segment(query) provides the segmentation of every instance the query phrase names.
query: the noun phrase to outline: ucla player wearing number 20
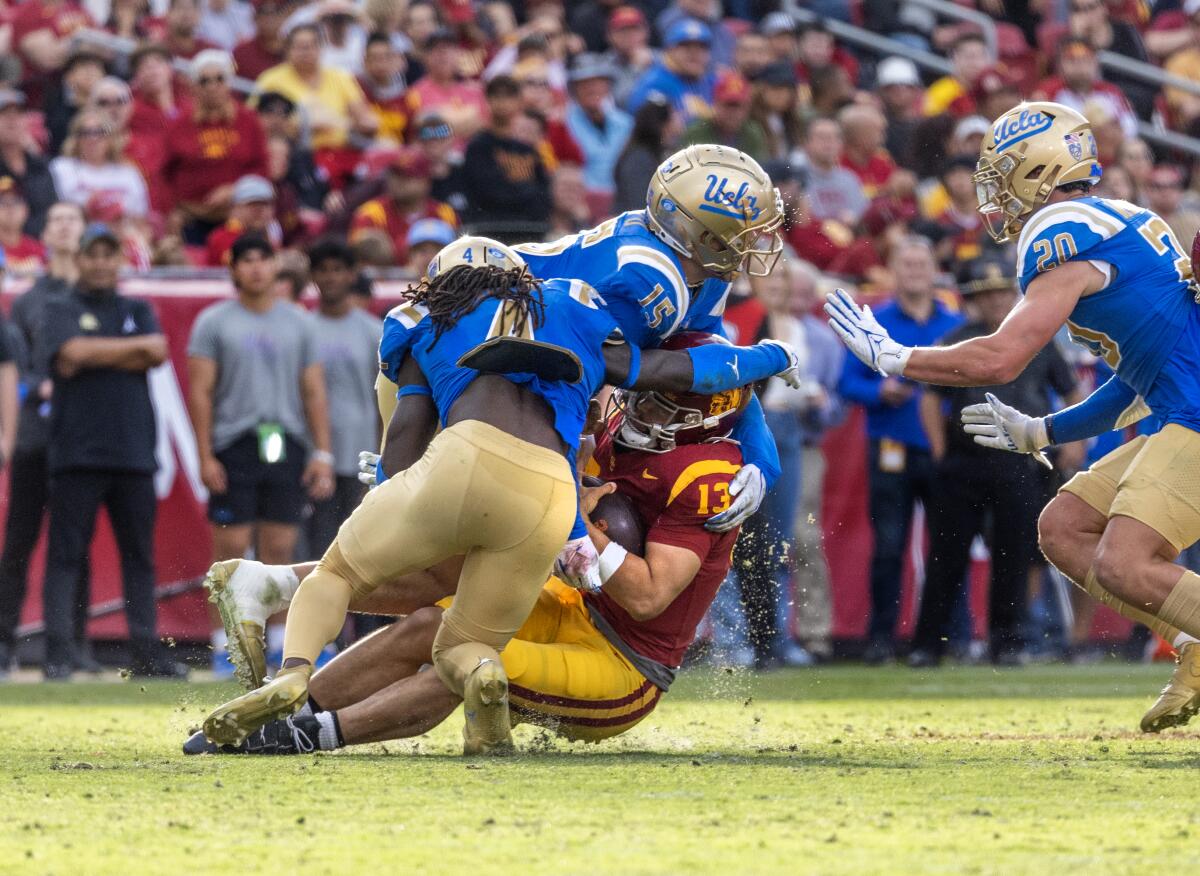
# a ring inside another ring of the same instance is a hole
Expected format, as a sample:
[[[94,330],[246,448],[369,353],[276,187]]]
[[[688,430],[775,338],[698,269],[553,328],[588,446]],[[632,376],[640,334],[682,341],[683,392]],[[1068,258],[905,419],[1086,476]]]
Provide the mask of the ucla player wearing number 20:
[[[782,202],[768,175],[751,157],[735,149],[714,145],[692,145],[672,155],[656,169],[648,189],[646,210],[625,212],[592,229],[551,242],[516,246],[535,277],[579,278],[594,288],[629,344],[644,349],[658,346],[667,337],[683,329],[723,335],[722,318],[732,279],[744,268],[752,275],[769,275],[781,252]],[[741,444],[745,464],[730,485],[731,506],[707,522],[710,530],[722,532],[733,529],[755,512],[780,471],[777,451],[757,398],[753,398],[731,436]],[[706,384],[704,392],[731,390],[746,381],[733,373],[726,384]]]
[[[1023,299],[994,334],[942,348],[907,348],[893,341],[869,312],[840,290],[830,295],[825,308],[831,325],[860,360],[884,373],[941,385],[993,385],[1012,381],[1065,322],[1072,338],[1105,359],[1117,374],[1084,402],[1046,418],[1029,418],[995,400],[963,410],[967,430],[986,446],[1035,454],[1047,445],[1083,439],[1152,413],[1164,424],[1160,432],[1126,444],[1072,479],[1042,513],[1039,523],[1040,546],[1050,561],[1088,593],[1175,643],[1181,651],[1181,668],[1141,724],[1147,732],[1186,722],[1200,707],[1200,578],[1171,561],[1200,537],[1200,312],[1189,258],[1161,216],[1129,203],[1090,195],[1102,173],[1088,119],[1061,104],[1023,103],[999,118],[984,140],[975,178],[981,214],[998,243],[1016,238]]]

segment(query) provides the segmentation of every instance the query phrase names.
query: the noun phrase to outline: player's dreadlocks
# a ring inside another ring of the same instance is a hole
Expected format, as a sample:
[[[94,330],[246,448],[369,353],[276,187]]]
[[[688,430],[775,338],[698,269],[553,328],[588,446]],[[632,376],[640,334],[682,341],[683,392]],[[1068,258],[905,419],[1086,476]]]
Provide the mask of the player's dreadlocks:
[[[513,303],[516,321],[512,328],[516,335],[522,334],[531,320],[535,330],[544,324],[545,308],[541,281],[533,277],[526,266],[506,270],[493,265],[478,266],[458,265],[431,279],[423,279],[418,285],[409,287],[408,296],[412,303],[424,306],[435,329],[434,337],[429,346],[431,350],[443,333],[453,327],[466,314],[472,311],[487,297]]]

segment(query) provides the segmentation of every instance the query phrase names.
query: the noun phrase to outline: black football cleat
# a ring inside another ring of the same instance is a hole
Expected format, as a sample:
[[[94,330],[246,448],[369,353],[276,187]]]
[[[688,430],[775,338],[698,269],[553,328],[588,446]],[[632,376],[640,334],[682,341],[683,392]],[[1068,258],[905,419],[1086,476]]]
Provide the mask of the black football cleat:
[[[219,745],[208,740],[200,730],[196,732],[184,743],[183,750],[184,755],[207,754],[294,755],[311,753],[317,750],[320,725],[316,718],[310,715],[300,715],[272,721],[252,733],[238,745]]]

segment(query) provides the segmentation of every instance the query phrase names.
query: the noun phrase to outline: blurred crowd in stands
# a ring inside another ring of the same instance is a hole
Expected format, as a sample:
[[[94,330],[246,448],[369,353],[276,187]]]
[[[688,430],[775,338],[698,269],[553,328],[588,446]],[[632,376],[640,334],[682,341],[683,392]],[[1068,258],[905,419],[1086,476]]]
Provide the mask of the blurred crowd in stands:
[[[833,656],[831,597],[819,535],[823,436],[857,405],[865,408],[871,519],[875,531],[867,660],[895,658],[902,571],[914,559],[925,589],[909,660],[930,667],[949,652],[1014,665],[1043,649],[1045,617],[1068,618],[1060,641],[1074,647],[1085,639],[1089,609],[1057,610],[1071,600],[1039,562],[1031,528],[1052,486],[1107,446],[1063,448],[1052,474],[981,454],[957,433],[956,410],[975,396],[924,392],[904,380],[878,378],[848,361],[817,314],[820,295],[837,284],[872,302],[895,337],[913,344],[988,330],[1016,301],[1012,248],[998,248],[982,229],[971,174],[989,122],[1024,98],[1050,99],[1074,106],[1091,120],[1105,170],[1099,193],[1152,207],[1188,242],[1200,223],[1200,180],[1187,147],[1154,148],[1139,134],[1157,130],[1200,136],[1200,96],[1101,61],[1111,54],[1200,81],[1200,0],[957,0],[991,18],[989,29],[907,0],[380,0],[0,0],[0,241],[10,282],[73,276],[69,238],[52,217],[68,203],[71,225],[103,222],[119,242],[127,270],[228,268],[232,244],[247,231],[261,233],[284,253],[277,290],[296,300],[314,279],[341,320],[343,292],[369,309],[373,277],[420,273],[433,252],[465,230],[511,241],[551,239],[586,229],[621,211],[641,209],[653,168],[682,143],[733,145],[761,162],[784,194],[788,256],[773,277],[736,284],[728,308],[730,335],[745,343],[767,335],[788,338],[807,355],[812,380],[804,390],[765,385],[764,405],[784,458],[785,474],[750,529],[711,626],[714,659],[749,665],[806,664]],[[1072,401],[1103,377],[1104,363],[1067,344],[1049,349],[1034,374],[1010,388],[1012,402],[1035,414]],[[993,550],[989,642],[973,651],[964,582],[980,536]],[[337,514],[321,517],[312,550],[356,496],[335,434],[336,472],[298,472],[316,502],[339,501]],[[1016,489],[1030,515],[998,539],[988,508],[1012,497]],[[21,364],[22,413],[44,406],[36,363]],[[918,503],[931,538],[929,559],[907,548]],[[25,563],[0,563],[0,592],[26,574]],[[269,540],[264,555],[283,561],[296,537]],[[0,452],[12,460],[17,430],[0,424]],[[863,49],[865,32],[890,38],[891,52]],[[916,65],[927,52],[947,60],[949,73]],[[33,329],[14,325],[16,346],[34,346]],[[299,431],[313,427],[311,410],[291,409]],[[0,628],[0,658],[10,659],[12,633]],[[354,338],[376,330],[364,321],[345,330]],[[249,544],[240,535],[224,546],[235,553]],[[5,602],[0,627],[16,625]],[[317,353],[297,358],[298,376]]]

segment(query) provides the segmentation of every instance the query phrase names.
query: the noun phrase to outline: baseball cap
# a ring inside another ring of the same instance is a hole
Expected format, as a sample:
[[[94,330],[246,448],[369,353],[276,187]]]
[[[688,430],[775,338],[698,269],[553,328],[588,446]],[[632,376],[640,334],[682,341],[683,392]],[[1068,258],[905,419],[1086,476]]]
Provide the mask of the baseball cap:
[[[966,264],[959,286],[960,293],[966,297],[986,292],[1015,289],[1016,281],[1015,272],[1003,259],[991,257],[979,257]]]
[[[795,86],[797,82],[795,71],[787,62],[774,62],[765,66],[753,77],[755,81],[770,86]]]
[[[645,26],[647,20],[641,10],[634,6],[622,5],[613,10],[608,19],[608,28],[615,30],[624,28]]]
[[[1198,12],[1200,12],[1200,0],[1185,0],[1183,6],[1183,10],[1186,15],[1190,17],[1194,15]]]
[[[719,75],[714,88],[714,103],[727,103],[743,105],[750,102],[751,95],[750,86],[744,77],[735,71],[724,71]]]
[[[806,182],[803,169],[794,165],[788,159],[771,159],[762,166],[774,185],[794,181],[799,182],[803,187]]]
[[[120,244],[120,238],[108,224],[95,222],[87,226],[80,239],[80,250],[85,251],[97,242],[106,241],[119,248]]]
[[[188,70],[190,79],[194,82],[198,82],[205,72],[212,68],[218,68],[226,77],[232,77],[236,69],[236,65],[232,56],[229,52],[214,48],[201,50],[190,62]]]
[[[410,247],[426,243],[434,243],[440,246],[445,246],[454,241],[457,235],[453,227],[441,219],[431,218],[426,218],[416,221],[410,228],[406,237],[406,245]]]
[[[953,131],[953,139],[962,139],[971,136],[979,136],[986,135],[991,129],[991,125],[985,117],[977,115],[962,118],[956,125]]]
[[[667,30],[664,39],[664,46],[670,48],[685,43],[702,43],[706,45],[711,45],[713,38],[711,29],[706,23],[694,18],[689,18],[678,21]]]
[[[24,107],[26,102],[25,95],[19,90],[9,87],[0,87],[0,111],[12,107]]]
[[[583,53],[576,56],[568,75],[568,81],[572,83],[601,78],[613,81],[616,77],[616,71],[611,63],[607,59],[600,55],[592,53]]]
[[[429,178],[432,172],[431,162],[422,150],[412,147],[404,147],[397,151],[388,166],[388,170],[399,173],[403,175],[424,178]]]
[[[779,11],[768,14],[763,20],[760,32],[769,37],[787,33],[795,34],[797,30],[797,25],[795,20],[789,13]]]
[[[446,20],[455,24],[464,24],[475,20],[475,11],[471,0],[441,0],[440,7]]]
[[[884,59],[878,66],[876,72],[877,86],[882,87],[895,85],[920,86],[921,82],[918,71],[914,63],[909,59],[897,56],[892,56]]]
[[[257,103],[257,110],[261,113],[270,113],[279,112],[289,116],[294,110],[296,106],[295,102],[282,93],[274,91],[268,91],[259,95]]]
[[[1005,91],[1019,91],[1019,87],[1015,80],[999,67],[991,67],[982,72],[976,80],[972,89],[975,95],[982,97],[996,94]]]
[[[429,114],[419,120],[416,132],[416,140],[429,140],[450,138],[454,134],[450,125],[442,116],[436,114]]]
[[[239,236],[233,243],[230,250],[230,264],[236,264],[246,255],[252,252],[258,252],[268,257],[273,256],[275,251],[267,237],[258,233],[247,233]]]
[[[243,176],[235,182],[232,192],[232,203],[237,205],[261,202],[272,202],[276,199],[274,187],[270,181],[261,176],[252,174]]]

